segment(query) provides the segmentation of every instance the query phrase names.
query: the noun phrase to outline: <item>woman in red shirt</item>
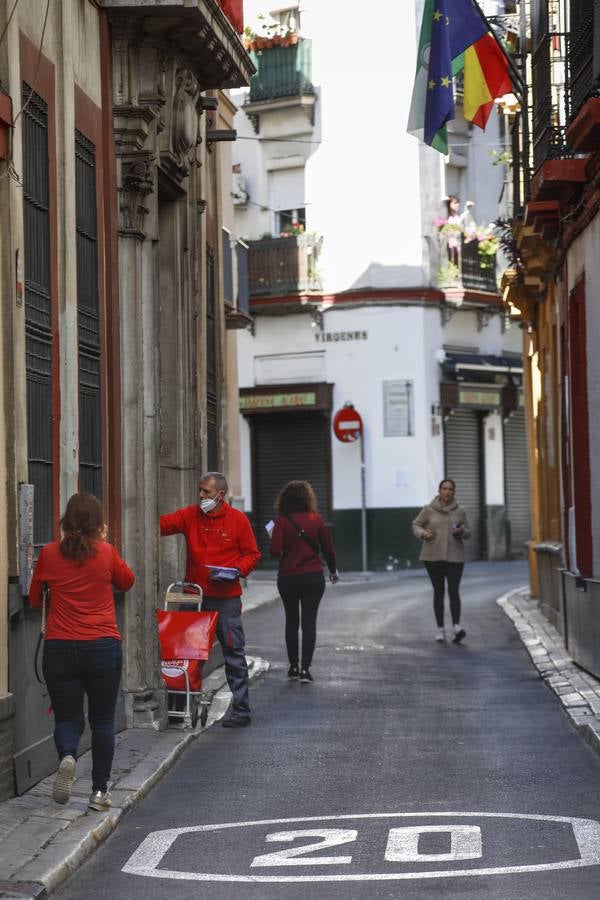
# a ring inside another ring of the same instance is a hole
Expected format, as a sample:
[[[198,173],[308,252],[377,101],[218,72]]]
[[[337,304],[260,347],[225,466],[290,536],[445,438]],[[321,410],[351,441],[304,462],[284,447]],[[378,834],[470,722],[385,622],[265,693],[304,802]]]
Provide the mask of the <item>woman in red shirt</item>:
[[[136,577],[106,538],[107,531],[100,502],[90,493],[76,493],[70,499],[60,523],[63,533],[62,540],[44,545],[37,560],[30,588],[29,601],[32,607],[41,607],[43,586],[49,588],[49,603],[43,654],[43,671],[55,717],[54,737],[60,761],[53,787],[53,799],[60,804],[68,803],[75,774],[78,744],[85,725],[83,703],[85,694],[88,699],[88,717],[92,734],[92,792],[88,807],[100,811],[108,809],[111,803],[107,785],[110,775],[115,743],[114,719],[122,666],[121,638],[116,622],[113,589],[125,591],[132,587]]]
[[[278,588],[284,606],[286,618],[285,636],[289,663],[288,678],[300,678],[301,683],[307,684],[313,681],[310,669],[316,641],[316,623],[318,608],[325,589],[325,581],[320,553],[324,554],[329,570],[329,577],[332,585],[338,581],[335,552],[332,540],[322,518],[317,512],[317,500],[312,486],[307,481],[290,481],[282,490],[277,500],[278,516],[272,532],[270,551],[272,556],[279,557]],[[299,605],[301,609],[302,647],[301,669],[299,669],[299,647],[298,632],[300,623]]]

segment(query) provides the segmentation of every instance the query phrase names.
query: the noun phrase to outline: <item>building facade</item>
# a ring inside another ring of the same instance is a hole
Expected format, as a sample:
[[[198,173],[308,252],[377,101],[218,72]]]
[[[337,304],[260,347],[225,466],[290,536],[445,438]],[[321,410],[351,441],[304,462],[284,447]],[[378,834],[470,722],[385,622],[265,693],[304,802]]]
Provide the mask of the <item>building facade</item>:
[[[116,599],[125,648],[122,696],[118,708],[118,726],[165,726],[165,700],[159,671],[155,611],[163,586],[183,572],[183,549],[174,541],[158,544],[158,514],[188,504],[195,496],[197,475],[207,467],[223,467],[227,458],[227,378],[231,368],[226,351],[221,145],[233,135],[219,124],[231,114],[224,91],[247,82],[253,69],[239,37],[241,3],[203,2],[40,2],[23,0],[7,22],[7,5],[2,6],[0,57],[0,281],[3,370],[2,492],[6,490],[1,559],[0,697],[9,743],[2,746],[2,793],[21,792],[52,770],[55,760],[44,688],[33,679],[33,661],[40,615],[27,607],[28,578],[37,548],[57,535],[60,512],[74,490],[90,490],[104,501],[111,539],[136,573],[136,584],[125,600]]]
[[[273,12],[283,43],[254,45],[256,72],[248,92],[237,97],[236,129],[248,139],[235,145],[233,177],[237,234],[249,242],[251,331],[239,332],[239,358],[243,497],[262,547],[267,548],[266,524],[272,517],[276,494],[289,478],[306,478],[314,484],[324,516],[332,526],[342,569],[395,569],[417,564],[419,548],[409,525],[423,504],[430,501],[442,476],[454,477],[474,527],[468,553],[472,559],[524,556],[530,532],[527,463],[522,396],[521,333],[507,318],[497,284],[495,254],[485,259],[481,240],[473,237],[477,221],[490,223],[500,214],[506,173],[492,154],[504,141],[504,117],[494,115],[486,133],[475,138],[460,114],[452,124],[448,159],[423,146],[418,163],[403,179],[420,179],[422,255],[411,264],[392,266],[371,265],[346,291],[324,293],[317,262],[323,236],[313,234],[307,204],[307,160],[318,150],[321,122],[320,90],[311,83],[310,42],[297,27],[291,43],[287,9]],[[338,442],[331,426],[336,411],[351,402],[364,422],[364,470],[360,442]],[[402,248],[402,228],[414,228],[414,221],[402,221],[402,183],[386,202],[399,203],[398,247]],[[368,555],[363,559],[361,531],[364,471]]]
[[[525,85],[513,128],[515,202],[512,221],[512,266],[504,278],[504,296],[521,314],[523,323],[527,413],[529,422],[534,531],[530,549],[531,586],[548,617],[564,634],[570,654],[582,666],[600,675],[600,620],[595,611],[600,560],[600,482],[596,454],[598,362],[595,344],[599,326],[596,299],[600,198],[596,175],[600,161],[598,78],[600,20],[595,3],[566,0],[520,3],[515,25]]]

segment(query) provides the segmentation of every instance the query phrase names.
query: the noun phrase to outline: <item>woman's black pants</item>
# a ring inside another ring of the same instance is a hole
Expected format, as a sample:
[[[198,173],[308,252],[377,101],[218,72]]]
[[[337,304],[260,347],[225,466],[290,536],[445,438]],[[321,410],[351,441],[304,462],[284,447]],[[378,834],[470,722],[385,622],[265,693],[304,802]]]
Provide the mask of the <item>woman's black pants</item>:
[[[424,564],[434,589],[434,613],[438,627],[444,627],[444,604],[445,584],[447,580],[451,615],[453,624],[460,624],[461,604],[459,592],[459,587],[463,572],[464,564],[455,562],[441,561],[425,561]]]
[[[318,608],[325,589],[325,578],[322,572],[313,572],[300,575],[287,575],[278,577],[278,589],[284,606],[286,618],[285,635],[287,651],[290,665],[297,666],[299,661],[299,641],[298,632],[300,624],[302,628],[302,648],[301,669],[308,669],[311,664],[316,641],[316,624]]]

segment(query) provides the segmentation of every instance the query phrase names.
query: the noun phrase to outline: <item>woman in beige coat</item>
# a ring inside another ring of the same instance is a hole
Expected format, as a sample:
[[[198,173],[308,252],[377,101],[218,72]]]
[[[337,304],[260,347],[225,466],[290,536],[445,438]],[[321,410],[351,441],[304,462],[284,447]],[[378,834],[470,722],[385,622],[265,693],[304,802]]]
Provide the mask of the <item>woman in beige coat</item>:
[[[445,479],[440,482],[437,496],[431,503],[423,508],[411,525],[416,537],[423,541],[420,559],[424,564],[431,580],[434,592],[433,602],[437,628],[436,640],[442,642],[446,640],[444,628],[444,605],[445,583],[447,581],[453,627],[453,643],[460,643],[467,634],[460,624],[461,604],[459,590],[464,564],[464,550],[463,541],[471,536],[465,510],[455,499],[455,482],[450,479]]]

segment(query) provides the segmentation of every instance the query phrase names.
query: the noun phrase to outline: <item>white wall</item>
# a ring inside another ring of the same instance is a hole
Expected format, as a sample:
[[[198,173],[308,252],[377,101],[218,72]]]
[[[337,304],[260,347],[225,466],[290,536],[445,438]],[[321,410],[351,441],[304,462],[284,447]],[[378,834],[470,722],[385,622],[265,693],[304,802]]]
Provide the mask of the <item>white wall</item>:
[[[504,482],[504,451],[502,415],[498,412],[494,412],[486,416],[484,424],[484,439],[485,501],[487,506],[503,506],[505,501]]]

